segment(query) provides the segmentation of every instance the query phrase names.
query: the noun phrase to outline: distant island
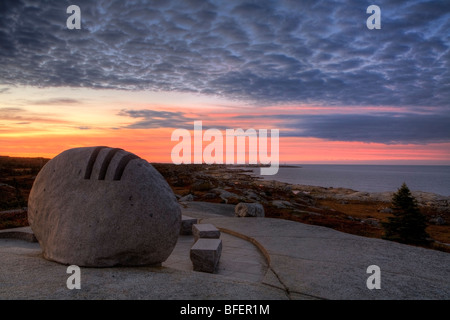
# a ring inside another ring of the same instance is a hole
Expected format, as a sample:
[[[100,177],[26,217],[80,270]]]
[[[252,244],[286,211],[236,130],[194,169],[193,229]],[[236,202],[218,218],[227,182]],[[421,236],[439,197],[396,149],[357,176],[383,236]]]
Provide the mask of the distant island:
[[[226,164],[225,166],[232,168],[255,168],[264,167],[268,167],[271,165],[269,164],[230,164],[232,165]],[[279,164],[278,167],[283,168],[302,168],[302,166],[296,165],[283,164]]]

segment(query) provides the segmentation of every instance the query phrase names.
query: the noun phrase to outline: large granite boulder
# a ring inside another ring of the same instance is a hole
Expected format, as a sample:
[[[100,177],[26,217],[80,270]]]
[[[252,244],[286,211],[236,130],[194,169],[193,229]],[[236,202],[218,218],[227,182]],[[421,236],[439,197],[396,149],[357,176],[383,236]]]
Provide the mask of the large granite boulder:
[[[158,265],[167,259],[176,245],[181,225],[181,212],[175,196],[164,178],[146,161],[133,154],[120,149],[104,147],[88,147],[67,150],[55,157],[44,166],[36,178],[29,196],[28,217],[30,225],[42,249],[45,258],[65,264],[72,264],[80,266],[105,267],[118,265],[125,266]]]
[[[235,216],[240,217],[265,217],[264,208],[261,204],[257,203],[245,203],[241,202],[235,206]]]

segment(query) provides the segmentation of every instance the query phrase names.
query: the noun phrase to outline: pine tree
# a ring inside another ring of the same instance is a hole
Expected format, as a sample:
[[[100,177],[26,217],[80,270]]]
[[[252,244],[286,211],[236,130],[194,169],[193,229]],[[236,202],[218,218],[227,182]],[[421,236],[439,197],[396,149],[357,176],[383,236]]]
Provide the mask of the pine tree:
[[[424,244],[428,242],[427,239],[429,236],[426,232],[426,218],[419,210],[416,199],[412,195],[409,189],[404,182],[392,198],[392,203],[393,217],[388,217],[388,222],[382,223],[385,232],[384,239],[396,241],[404,243],[415,244]]]

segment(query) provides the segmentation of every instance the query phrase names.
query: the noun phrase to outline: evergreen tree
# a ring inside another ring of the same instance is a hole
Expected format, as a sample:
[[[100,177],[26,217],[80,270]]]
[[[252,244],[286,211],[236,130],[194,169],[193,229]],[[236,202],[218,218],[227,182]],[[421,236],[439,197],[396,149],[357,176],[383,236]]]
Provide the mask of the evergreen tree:
[[[419,210],[416,199],[412,195],[409,189],[404,182],[392,198],[392,203],[393,217],[388,217],[388,222],[382,223],[385,233],[383,238],[404,243],[415,244],[423,244],[427,243],[427,237],[429,237],[425,230],[426,228],[426,218]]]

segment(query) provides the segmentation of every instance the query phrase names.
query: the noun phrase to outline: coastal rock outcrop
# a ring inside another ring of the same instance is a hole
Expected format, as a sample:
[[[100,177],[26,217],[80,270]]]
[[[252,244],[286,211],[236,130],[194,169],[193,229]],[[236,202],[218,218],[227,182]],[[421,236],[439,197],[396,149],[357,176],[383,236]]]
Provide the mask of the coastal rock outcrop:
[[[262,205],[258,203],[243,203],[241,202],[235,206],[235,216],[242,217],[263,217],[265,216],[264,209]]]
[[[105,267],[119,265],[126,266],[157,265],[166,260],[173,250],[177,241],[181,223],[181,212],[175,196],[164,178],[146,161],[133,154],[120,149],[104,147],[88,147],[67,150],[55,157],[44,166],[36,178],[29,196],[28,218],[31,227],[40,244],[45,258],[65,264],[74,264],[80,266]]]
[[[189,195],[184,196],[179,199],[180,202],[193,201],[194,201],[194,196],[191,194],[187,194]]]

